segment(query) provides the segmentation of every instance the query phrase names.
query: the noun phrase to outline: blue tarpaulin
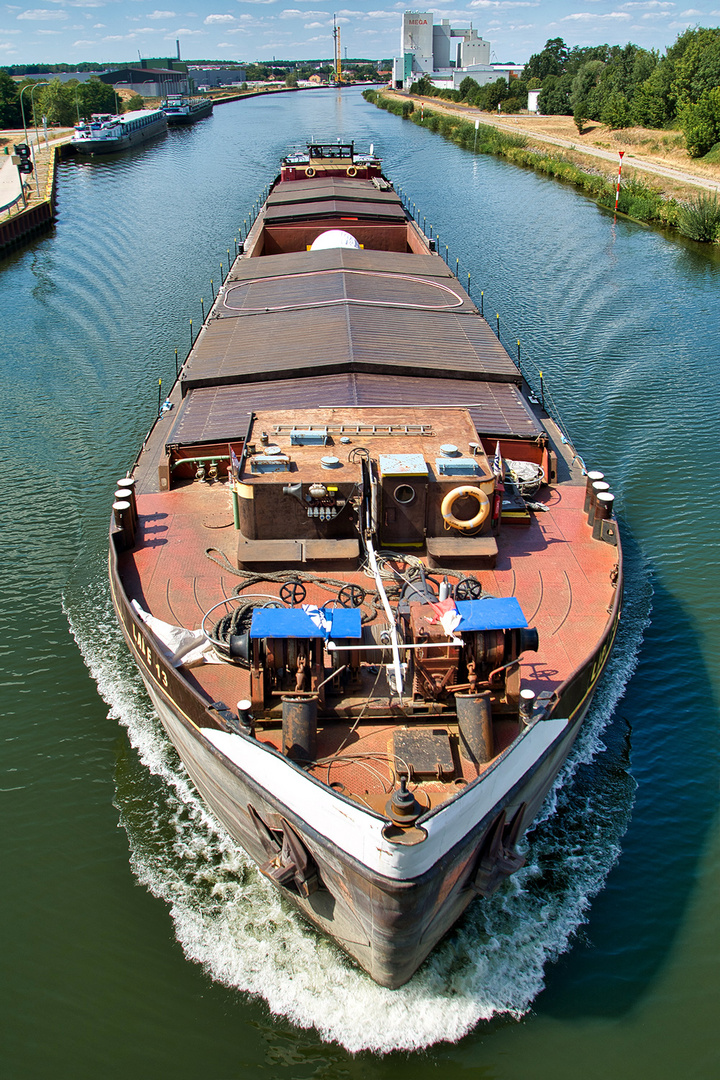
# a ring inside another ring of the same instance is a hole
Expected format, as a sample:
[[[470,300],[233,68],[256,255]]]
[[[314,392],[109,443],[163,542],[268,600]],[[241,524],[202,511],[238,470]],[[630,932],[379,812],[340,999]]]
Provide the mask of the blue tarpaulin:
[[[459,625],[455,628],[455,632],[524,628],[529,626],[518,601],[514,597],[504,598],[487,597],[481,599],[465,601],[457,601],[456,605],[461,617]]]
[[[250,634],[251,639],[264,638],[284,639],[289,638],[329,638],[336,639],[361,637],[361,612],[359,608],[320,609],[325,619],[331,622],[331,628],[327,633],[312,620],[309,614],[301,608],[256,608],[253,612]]]

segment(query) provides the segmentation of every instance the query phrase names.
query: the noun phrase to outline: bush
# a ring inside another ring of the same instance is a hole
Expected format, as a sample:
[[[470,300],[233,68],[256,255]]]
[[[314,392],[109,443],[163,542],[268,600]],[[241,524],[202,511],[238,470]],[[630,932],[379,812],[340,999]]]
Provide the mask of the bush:
[[[703,194],[698,195],[688,203],[681,205],[678,215],[678,229],[685,236],[694,240],[710,242],[720,239],[720,203],[716,194]]]

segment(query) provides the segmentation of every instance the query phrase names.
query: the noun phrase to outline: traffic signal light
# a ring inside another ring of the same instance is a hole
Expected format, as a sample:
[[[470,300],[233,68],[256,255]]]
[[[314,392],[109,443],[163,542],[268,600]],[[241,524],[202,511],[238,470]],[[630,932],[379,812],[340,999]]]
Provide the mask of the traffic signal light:
[[[33,171],[33,164],[29,159],[23,158],[18,165],[19,172],[24,173],[31,174]]]
[[[23,159],[29,159],[31,155],[30,147],[26,144],[15,144],[14,149],[16,155]]]

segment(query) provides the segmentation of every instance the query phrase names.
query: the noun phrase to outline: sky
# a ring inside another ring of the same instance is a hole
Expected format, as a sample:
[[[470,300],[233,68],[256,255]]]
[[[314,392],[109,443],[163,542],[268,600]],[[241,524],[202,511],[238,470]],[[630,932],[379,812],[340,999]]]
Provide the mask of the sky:
[[[43,7],[9,4],[0,5],[0,65],[31,63],[74,63],[88,61],[112,65],[141,58],[176,57],[179,39],[182,60],[204,59],[238,61],[329,58],[333,53],[333,15],[340,27],[342,56],[385,59],[400,53],[401,12],[409,9],[407,2],[378,5],[380,0],[359,0],[349,9],[324,7],[318,0],[210,0],[172,0],[166,8],[156,8],[142,0],[39,0]],[[482,38],[491,42],[491,61],[521,63],[543,48],[547,39],[561,37],[570,46],[632,43],[662,52],[689,26],[720,26],[720,0],[709,0],[696,8],[671,0],[630,0],[619,4],[609,0],[471,0],[457,8],[416,8],[434,13],[435,23],[446,17],[454,27],[473,26]]]

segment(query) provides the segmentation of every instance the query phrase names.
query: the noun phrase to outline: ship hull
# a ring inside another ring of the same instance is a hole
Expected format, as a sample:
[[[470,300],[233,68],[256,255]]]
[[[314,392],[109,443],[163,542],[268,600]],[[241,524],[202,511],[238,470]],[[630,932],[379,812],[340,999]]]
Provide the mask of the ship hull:
[[[166,115],[168,126],[187,126],[207,117],[212,114],[213,108],[212,102],[204,103],[199,107],[186,113],[177,113],[167,112]]]

